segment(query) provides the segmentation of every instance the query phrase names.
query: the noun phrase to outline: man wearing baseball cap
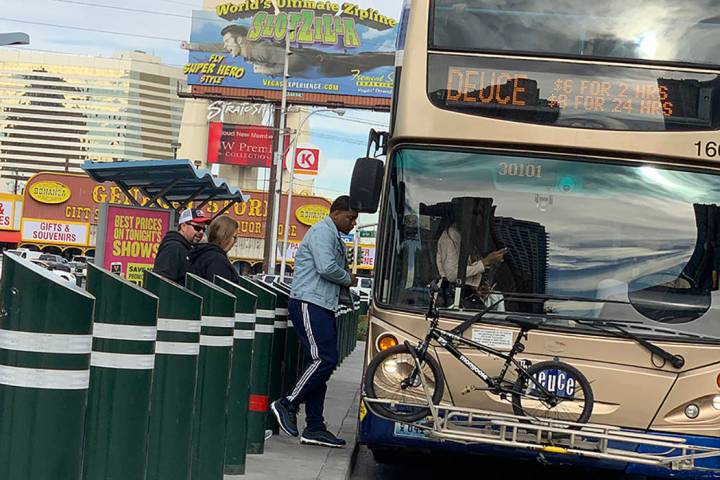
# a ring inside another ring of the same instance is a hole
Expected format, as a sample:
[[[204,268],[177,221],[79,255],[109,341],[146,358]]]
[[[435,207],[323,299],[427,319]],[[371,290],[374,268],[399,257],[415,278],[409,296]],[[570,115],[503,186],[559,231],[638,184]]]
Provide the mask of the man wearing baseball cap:
[[[163,239],[159,247],[154,266],[153,271],[179,284],[184,284],[185,276],[190,265],[188,255],[193,246],[201,241],[212,218],[207,217],[204,212],[198,209],[185,209],[180,214],[177,231],[169,231]]]

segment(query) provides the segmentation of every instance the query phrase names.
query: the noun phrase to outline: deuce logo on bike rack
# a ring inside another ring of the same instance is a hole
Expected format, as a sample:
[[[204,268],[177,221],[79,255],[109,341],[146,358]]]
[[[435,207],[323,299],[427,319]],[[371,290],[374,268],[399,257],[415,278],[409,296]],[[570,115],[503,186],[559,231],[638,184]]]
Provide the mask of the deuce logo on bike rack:
[[[576,381],[567,372],[555,369],[547,369],[536,373],[533,377],[545,388],[550,392],[561,398],[568,399],[574,398]]]

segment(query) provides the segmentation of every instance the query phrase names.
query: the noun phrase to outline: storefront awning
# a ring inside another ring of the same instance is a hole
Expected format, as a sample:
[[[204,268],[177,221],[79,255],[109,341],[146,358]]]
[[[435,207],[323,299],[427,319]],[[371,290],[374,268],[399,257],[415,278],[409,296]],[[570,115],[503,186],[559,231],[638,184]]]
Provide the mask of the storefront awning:
[[[198,202],[200,208],[209,201],[228,201],[228,207],[237,202],[243,202],[248,199],[240,189],[230,187],[223,179],[214,178],[208,170],[197,170],[189,160],[152,160],[148,161],[102,162],[84,162],[81,168],[96,182],[113,182],[125,192],[129,199],[134,200],[129,190],[136,188],[149,200],[146,206],[155,206],[160,199],[169,204],[174,203],[179,204],[179,208],[184,208],[191,202]]]
[[[19,231],[0,231],[0,243],[18,244],[21,240],[21,235]]]

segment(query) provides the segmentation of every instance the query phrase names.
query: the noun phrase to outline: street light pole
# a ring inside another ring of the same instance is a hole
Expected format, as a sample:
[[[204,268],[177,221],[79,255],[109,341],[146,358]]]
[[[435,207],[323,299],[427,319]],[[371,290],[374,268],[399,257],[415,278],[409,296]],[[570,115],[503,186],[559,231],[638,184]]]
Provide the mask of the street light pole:
[[[297,129],[291,145],[291,149],[289,153],[290,163],[288,170],[289,175],[288,184],[288,190],[285,217],[283,236],[283,246],[281,262],[280,277],[280,282],[284,281],[286,270],[288,242],[289,240],[289,228],[293,190],[294,172],[295,156],[296,152],[297,142],[303,127],[310,117],[316,113],[325,112],[331,112],[341,117],[345,115],[345,111],[341,109],[328,109],[316,110],[307,115],[300,124]]]
[[[377,227],[379,225],[376,223],[370,224],[358,225],[355,230],[356,232],[354,238],[353,258],[352,273],[355,274],[357,273],[358,259],[359,241],[360,231],[364,229],[373,227]]]
[[[273,194],[272,223],[271,222],[269,258],[266,267],[266,273],[271,274],[275,274],[275,267],[277,256],[277,237],[282,184],[282,160],[285,147],[284,140],[287,123],[287,101],[289,69],[289,58],[291,54],[290,45],[290,26],[289,17],[287,17],[286,24],[284,69],[281,104],[278,145],[277,151],[274,159],[276,172],[274,185],[270,185],[270,190]],[[276,18],[280,15],[280,11],[276,0],[272,0],[274,11]]]

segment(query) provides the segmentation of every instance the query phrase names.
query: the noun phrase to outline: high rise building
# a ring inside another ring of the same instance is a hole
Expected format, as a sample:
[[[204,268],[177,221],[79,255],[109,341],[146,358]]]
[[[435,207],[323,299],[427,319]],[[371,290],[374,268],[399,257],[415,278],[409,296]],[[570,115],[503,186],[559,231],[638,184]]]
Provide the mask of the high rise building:
[[[30,52],[18,50],[0,50],[0,191],[19,191],[30,176],[41,171],[81,172],[79,165],[87,160],[108,161],[172,158],[177,149],[184,102],[177,94],[184,81],[182,69],[161,64],[159,57],[136,51],[119,54],[111,58]]]

